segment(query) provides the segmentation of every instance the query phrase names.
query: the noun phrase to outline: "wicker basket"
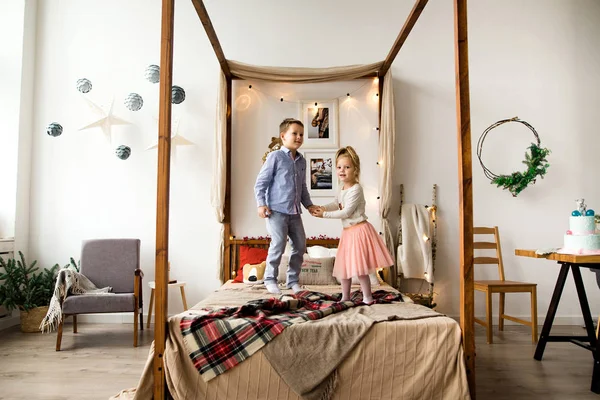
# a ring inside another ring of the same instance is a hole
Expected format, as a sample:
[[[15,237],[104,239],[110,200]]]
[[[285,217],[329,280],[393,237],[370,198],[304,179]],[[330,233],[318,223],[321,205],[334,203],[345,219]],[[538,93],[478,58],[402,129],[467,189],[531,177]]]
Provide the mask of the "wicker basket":
[[[22,332],[29,333],[41,332],[39,327],[43,319],[48,311],[48,306],[33,308],[29,312],[25,311],[20,311],[20,327]]]

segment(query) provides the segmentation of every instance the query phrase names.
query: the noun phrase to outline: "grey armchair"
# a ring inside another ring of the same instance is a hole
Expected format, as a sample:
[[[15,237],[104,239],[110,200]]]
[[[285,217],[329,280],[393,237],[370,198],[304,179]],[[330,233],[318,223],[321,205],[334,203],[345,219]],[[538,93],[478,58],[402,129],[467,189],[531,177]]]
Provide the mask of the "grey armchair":
[[[63,303],[62,309],[63,315],[58,327],[56,347],[56,351],[60,351],[64,319],[73,315],[73,333],[77,333],[77,314],[134,312],[134,347],[137,347],[138,339],[138,315],[140,327],[143,331],[142,282],[143,273],[140,268],[140,239],[98,239],[85,241],[82,243],[80,272],[84,275],[99,288],[110,286],[114,294],[97,294],[69,295]]]

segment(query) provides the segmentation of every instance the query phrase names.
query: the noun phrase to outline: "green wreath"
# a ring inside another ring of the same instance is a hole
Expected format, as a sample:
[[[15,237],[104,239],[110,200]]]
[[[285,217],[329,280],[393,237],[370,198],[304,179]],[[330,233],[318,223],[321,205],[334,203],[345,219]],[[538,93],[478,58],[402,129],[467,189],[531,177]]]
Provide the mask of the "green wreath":
[[[534,128],[526,122],[516,117],[499,121],[493,124],[484,131],[479,139],[477,147],[477,155],[486,177],[490,179],[491,183],[508,190],[515,197],[528,186],[535,183],[538,176],[543,179],[550,165],[548,163],[546,158],[550,153],[549,149],[540,147],[540,140],[538,135]],[[514,172],[509,175],[497,175],[490,171],[484,164],[481,158],[481,155],[484,141],[488,133],[494,128],[508,122],[517,122],[522,124],[529,128],[534,134],[537,143],[531,143],[525,155],[525,159],[523,162],[527,168],[524,172]]]

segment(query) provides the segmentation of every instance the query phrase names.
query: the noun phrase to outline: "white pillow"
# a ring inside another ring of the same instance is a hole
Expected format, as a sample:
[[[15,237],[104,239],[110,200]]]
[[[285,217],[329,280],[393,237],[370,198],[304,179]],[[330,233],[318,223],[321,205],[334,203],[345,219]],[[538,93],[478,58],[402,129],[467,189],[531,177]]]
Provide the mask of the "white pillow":
[[[330,249],[322,246],[311,246],[307,248],[307,252],[310,258],[318,258],[335,257],[335,254],[331,255]],[[336,251],[337,253],[337,248]]]

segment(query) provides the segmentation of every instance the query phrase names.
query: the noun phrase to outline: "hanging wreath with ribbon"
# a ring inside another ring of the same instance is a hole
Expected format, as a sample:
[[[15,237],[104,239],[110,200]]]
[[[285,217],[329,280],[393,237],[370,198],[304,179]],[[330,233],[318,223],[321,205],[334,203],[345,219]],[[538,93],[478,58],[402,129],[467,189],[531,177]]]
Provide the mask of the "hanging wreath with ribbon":
[[[491,125],[483,132],[478,141],[477,148],[477,156],[482,167],[485,175],[492,183],[507,190],[515,197],[530,184],[535,184],[537,177],[543,178],[546,173],[549,165],[546,158],[550,153],[549,149],[540,147],[540,140],[537,132],[530,124],[516,117],[513,118],[501,120]],[[484,164],[481,157],[483,145],[488,133],[493,129],[505,123],[516,122],[523,124],[533,132],[537,143],[531,143],[525,154],[525,159],[523,162],[527,168],[524,172],[514,172],[509,175],[497,175],[490,171]]]

